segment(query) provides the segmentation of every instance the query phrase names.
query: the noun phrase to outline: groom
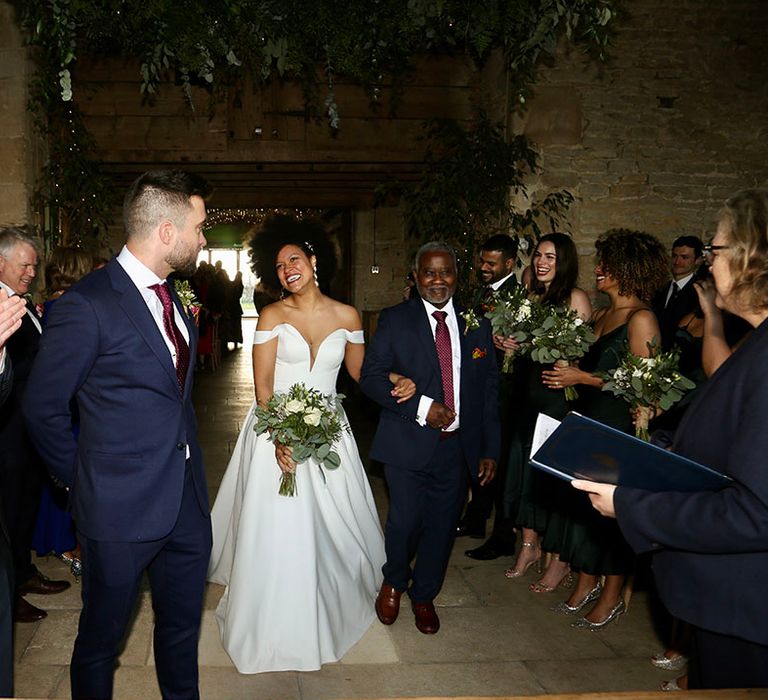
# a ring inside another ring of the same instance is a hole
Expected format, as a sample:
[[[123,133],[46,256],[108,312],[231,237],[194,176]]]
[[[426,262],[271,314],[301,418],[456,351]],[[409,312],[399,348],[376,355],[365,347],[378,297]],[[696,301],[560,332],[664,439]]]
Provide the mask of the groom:
[[[363,364],[360,384],[363,391],[383,407],[370,456],[383,462],[390,495],[390,505],[385,532],[386,561],[383,567],[384,580],[375,604],[380,622],[392,625],[398,616],[402,592],[408,590],[418,630],[425,634],[437,633],[440,624],[433,603],[442,586],[469,474],[476,476],[482,485],[493,479],[499,452],[500,433],[497,406],[497,369],[490,326],[484,318],[477,329],[469,329],[452,301],[458,281],[454,250],[442,243],[430,242],[420,248],[414,260],[414,273],[419,296],[382,312]],[[390,372],[398,372],[413,379],[418,389],[414,397],[400,405],[391,393]]]
[[[146,570],[148,574],[155,616],[154,647],[157,676],[163,698],[190,699],[198,697],[197,643],[211,539],[207,490],[191,397],[197,331],[167,278],[172,273],[191,274],[205,240],[202,231],[208,185],[198,177],[179,171],[154,171],[140,176],[127,192],[123,210],[127,241],[118,256],[71,288],[54,304],[27,387],[24,410],[37,447],[55,477],[68,487],[83,557],[82,610],[70,668],[72,700],[112,698],[114,665]],[[72,399],[79,406],[79,438],[72,437]]]

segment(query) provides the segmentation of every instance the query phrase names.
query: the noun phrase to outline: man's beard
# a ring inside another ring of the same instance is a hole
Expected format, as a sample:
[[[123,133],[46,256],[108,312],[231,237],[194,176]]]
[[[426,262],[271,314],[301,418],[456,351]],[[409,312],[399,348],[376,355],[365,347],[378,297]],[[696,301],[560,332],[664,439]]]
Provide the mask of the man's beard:
[[[177,244],[166,259],[166,263],[181,277],[190,277],[196,271],[197,263],[197,252],[191,249],[187,249],[181,244]]]

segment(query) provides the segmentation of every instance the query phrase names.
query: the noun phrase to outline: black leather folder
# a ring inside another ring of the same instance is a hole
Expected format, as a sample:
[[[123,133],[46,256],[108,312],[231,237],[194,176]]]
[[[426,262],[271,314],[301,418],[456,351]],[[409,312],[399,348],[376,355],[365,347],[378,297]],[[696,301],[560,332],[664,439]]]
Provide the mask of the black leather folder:
[[[733,481],[729,477],[708,467],[581,415],[573,412],[567,415],[556,429],[530,458],[530,463],[535,467],[565,480],[583,479],[657,492],[666,491],[683,492],[720,489]]]

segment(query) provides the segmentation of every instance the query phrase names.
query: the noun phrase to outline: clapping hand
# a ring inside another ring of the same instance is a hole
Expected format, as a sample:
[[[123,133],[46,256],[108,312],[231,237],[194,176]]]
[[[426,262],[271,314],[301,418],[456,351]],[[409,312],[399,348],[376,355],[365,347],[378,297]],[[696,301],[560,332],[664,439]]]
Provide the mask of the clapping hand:
[[[26,306],[23,298],[17,295],[9,297],[6,289],[0,288],[0,348],[2,348],[9,337],[20,327],[22,318],[26,312]]]

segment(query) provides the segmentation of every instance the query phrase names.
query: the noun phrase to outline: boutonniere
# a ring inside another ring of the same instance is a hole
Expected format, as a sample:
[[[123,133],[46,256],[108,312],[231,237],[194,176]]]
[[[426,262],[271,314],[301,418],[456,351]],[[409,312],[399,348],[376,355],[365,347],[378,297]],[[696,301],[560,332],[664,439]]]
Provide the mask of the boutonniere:
[[[200,312],[200,305],[191,286],[187,280],[180,280],[176,279],[174,283],[175,289],[184,310],[188,317],[196,323]]]
[[[472,352],[472,359],[475,360],[481,359],[487,355],[487,351],[478,347],[475,347]]]
[[[480,322],[473,310],[470,309],[459,314],[466,324],[464,331],[464,335],[466,335],[468,331],[478,329],[480,326]]]

